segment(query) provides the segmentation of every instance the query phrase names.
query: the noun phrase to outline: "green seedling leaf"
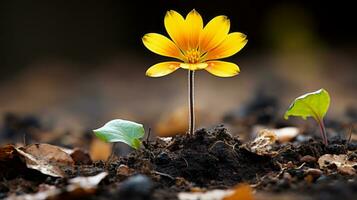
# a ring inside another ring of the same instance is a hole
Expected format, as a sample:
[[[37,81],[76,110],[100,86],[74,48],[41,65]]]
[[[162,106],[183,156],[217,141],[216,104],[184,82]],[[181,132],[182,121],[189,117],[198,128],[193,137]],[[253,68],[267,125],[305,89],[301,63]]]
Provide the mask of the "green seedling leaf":
[[[330,97],[327,91],[323,89],[321,89],[315,92],[309,93],[308,93],[297,98],[294,101],[286,112],[284,116],[285,119],[288,119],[289,116],[299,116],[306,120],[307,117],[311,117],[315,119],[318,124],[320,128],[321,134],[321,136],[325,145],[329,144],[328,143],[327,135],[323,120],[323,119],[327,112],[330,104]]]
[[[294,101],[286,112],[284,116],[285,119],[288,119],[290,115],[291,116],[299,116],[305,119],[308,117],[313,117],[316,121],[322,120],[326,113],[329,107],[330,103],[330,97],[327,91],[323,89],[320,89],[320,90],[310,93],[305,94],[295,99]]]
[[[143,137],[145,133],[143,125],[130,121],[118,119],[113,120],[107,123],[102,127],[93,131],[98,138],[106,142],[122,142],[126,144],[127,144],[135,149],[137,149],[141,146],[141,142],[139,139]]]

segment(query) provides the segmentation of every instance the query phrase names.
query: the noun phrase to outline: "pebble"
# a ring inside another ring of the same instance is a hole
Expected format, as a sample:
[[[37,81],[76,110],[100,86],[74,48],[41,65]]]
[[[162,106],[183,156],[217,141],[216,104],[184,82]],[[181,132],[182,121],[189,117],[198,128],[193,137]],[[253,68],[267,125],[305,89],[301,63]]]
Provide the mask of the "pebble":
[[[125,176],[129,176],[131,174],[130,170],[131,171],[129,167],[127,165],[121,164],[117,169],[117,175]]]
[[[168,154],[169,153],[163,152],[162,152],[155,158],[155,162],[158,164],[166,164],[170,162],[171,160]]]
[[[314,157],[309,155],[306,155],[300,158],[300,160],[301,162],[312,163],[317,161],[318,160]]]
[[[154,185],[150,178],[144,175],[139,174],[131,177],[126,180],[119,186],[118,195],[120,199],[141,200],[146,200],[151,199],[151,195],[153,190]]]

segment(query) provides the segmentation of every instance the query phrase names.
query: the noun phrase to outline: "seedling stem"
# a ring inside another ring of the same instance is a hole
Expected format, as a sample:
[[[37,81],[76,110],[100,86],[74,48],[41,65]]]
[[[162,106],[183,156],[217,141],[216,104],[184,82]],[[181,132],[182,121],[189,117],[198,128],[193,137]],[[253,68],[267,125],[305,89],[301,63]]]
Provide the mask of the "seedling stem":
[[[328,145],[327,135],[325,126],[322,118],[321,120],[319,117],[316,117],[316,121],[318,122],[320,129],[321,135],[323,139],[323,143],[326,145]]]

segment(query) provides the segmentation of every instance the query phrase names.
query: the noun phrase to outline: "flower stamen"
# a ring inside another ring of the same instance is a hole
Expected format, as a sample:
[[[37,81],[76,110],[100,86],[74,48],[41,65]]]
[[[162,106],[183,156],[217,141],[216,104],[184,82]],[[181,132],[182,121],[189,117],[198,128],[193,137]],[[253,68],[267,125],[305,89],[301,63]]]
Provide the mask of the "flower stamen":
[[[185,56],[187,60],[188,63],[193,64],[199,63],[201,56],[200,51],[196,49],[191,49],[187,51],[186,50]]]

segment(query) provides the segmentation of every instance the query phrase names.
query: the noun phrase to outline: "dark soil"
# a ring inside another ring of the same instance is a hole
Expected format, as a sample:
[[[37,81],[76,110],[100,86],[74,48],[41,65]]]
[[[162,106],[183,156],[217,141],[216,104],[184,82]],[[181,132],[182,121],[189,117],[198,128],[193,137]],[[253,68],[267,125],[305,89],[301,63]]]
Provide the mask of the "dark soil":
[[[274,199],[274,195],[288,193],[297,199],[340,200],[357,199],[357,175],[342,175],[335,169],[328,173],[320,170],[316,159],[325,154],[347,154],[351,160],[357,160],[357,143],[347,141],[339,137],[331,138],[327,147],[319,140],[310,139],[304,142],[293,141],[293,143],[277,144],[272,149],[277,152],[274,156],[261,156],[247,150],[240,139],[229,134],[223,126],[219,126],[211,130],[201,129],[196,131],[194,135],[179,135],[166,142],[162,139],[157,138],[151,141],[144,141],[141,149],[122,157],[113,157],[107,161],[89,162],[86,157],[85,162],[78,162],[75,168],[66,170],[67,178],[55,178],[44,175],[34,170],[28,169],[15,153],[14,159],[0,161],[0,198],[4,198],[12,194],[36,193],[41,190],[41,185],[46,184],[62,188],[68,185],[68,179],[79,176],[92,176],[104,171],[110,173],[100,184],[96,193],[75,195],[70,193],[64,193],[55,199],[126,199],[142,200],[155,199],[161,200],[168,199],[176,199],[177,192],[190,191],[194,188],[215,189],[227,189],[243,182],[253,185],[257,192],[265,192],[273,196],[262,199]],[[122,174],[119,169],[124,166],[129,168],[129,172]],[[7,130],[16,130],[13,126]],[[22,131],[27,127],[23,126]]]

